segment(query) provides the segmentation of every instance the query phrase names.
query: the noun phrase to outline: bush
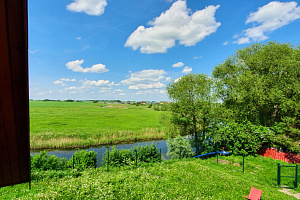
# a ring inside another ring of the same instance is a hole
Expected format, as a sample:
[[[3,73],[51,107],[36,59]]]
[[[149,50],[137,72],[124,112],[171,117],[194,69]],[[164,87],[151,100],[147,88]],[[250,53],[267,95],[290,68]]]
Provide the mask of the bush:
[[[93,151],[87,151],[81,150],[83,151],[79,151],[75,152],[70,160],[68,160],[65,158],[60,158],[53,155],[48,155],[46,151],[42,151],[42,152],[31,157],[31,166],[32,170],[40,170],[44,171],[51,170],[65,170],[69,168],[74,168],[79,170],[83,170],[83,169],[92,167],[96,167],[97,161],[96,155],[98,154]],[[74,164],[73,162],[74,159]]]
[[[173,139],[168,139],[167,142],[168,150],[167,154],[169,157],[170,155],[172,159],[186,158],[190,157],[194,155],[193,149],[191,146],[191,145],[190,141],[187,140],[180,135]]]
[[[42,171],[51,170],[63,170],[67,168],[68,167],[67,163],[67,159],[63,158],[59,158],[53,155],[48,155],[46,151],[43,151],[39,154],[37,154],[31,157],[31,168],[34,170],[44,170]]]
[[[151,145],[141,146],[136,146],[130,149],[122,149],[118,150],[114,145],[111,151],[109,151],[109,165],[114,166],[118,166],[133,165],[135,162],[137,157],[138,162],[156,162],[161,161],[161,155],[156,146],[152,143]],[[106,153],[103,157],[103,159],[104,163],[108,164],[108,154]]]
[[[253,125],[250,121],[246,121],[243,123],[231,122],[226,125],[228,126],[223,126],[217,131],[219,136],[223,136],[220,138],[222,138],[221,142],[225,146],[230,150],[232,151],[232,153],[237,155],[242,154],[248,155],[249,154],[255,154],[260,147],[261,147],[263,143],[268,144],[272,143],[271,142],[271,138],[273,137],[273,132],[267,127]]]
[[[95,151],[91,151],[79,150],[74,153],[72,157],[68,162],[69,166],[73,167],[74,169],[83,170],[87,168],[92,168],[90,167],[96,168],[97,166],[97,157],[96,159],[97,154]]]

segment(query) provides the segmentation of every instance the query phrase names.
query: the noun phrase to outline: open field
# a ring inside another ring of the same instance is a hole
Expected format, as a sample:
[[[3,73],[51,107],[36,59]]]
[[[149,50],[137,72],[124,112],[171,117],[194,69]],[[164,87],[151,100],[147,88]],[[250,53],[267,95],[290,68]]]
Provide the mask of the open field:
[[[162,124],[159,124],[161,112],[159,112],[147,107],[147,105],[139,106],[123,104],[114,104],[92,103],[91,101],[75,102],[41,101],[30,101],[30,137],[31,149],[52,148],[59,148],[82,147],[94,145],[117,143],[133,141],[157,139],[161,139],[166,137],[163,131]]]
[[[28,190],[28,184],[22,184],[9,187],[0,188],[0,196],[5,199],[108,199],[208,199],[217,200],[226,199],[234,199],[239,200],[248,195],[252,186],[263,191],[262,195],[262,199],[267,200],[290,200],[297,199],[278,191],[282,188],[277,186],[276,177],[276,166],[278,162],[282,164],[288,164],[283,162],[260,156],[256,157],[249,156],[245,158],[245,173],[242,172],[242,166],[238,165],[242,163],[242,157],[238,156],[232,156],[226,157],[220,156],[219,158],[228,162],[216,164],[216,157],[204,160],[191,158],[189,159],[164,161],[160,163],[148,164],[141,165],[137,168],[130,166],[111,169],[108,173],[105,167],[95,169],[91,169],[81,172],[75,170],[63,171],[32,171],[32,189]],[[290,186],[292,181],[283,181],[283,184]],[[293,193],[300,192],[299,188],[291,191]],[[285,175],[290,175],[289,172],[285,171]]]

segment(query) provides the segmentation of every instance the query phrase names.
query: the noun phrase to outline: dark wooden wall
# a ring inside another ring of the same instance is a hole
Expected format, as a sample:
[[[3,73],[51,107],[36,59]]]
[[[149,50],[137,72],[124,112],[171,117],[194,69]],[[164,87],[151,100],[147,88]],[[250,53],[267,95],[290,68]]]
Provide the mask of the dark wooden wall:
[[[27,13],[27,0],[0,0],[0,187],[26,182],[30,181],[30,153],[29,130],[29,112],[28,77],[28,46]]]

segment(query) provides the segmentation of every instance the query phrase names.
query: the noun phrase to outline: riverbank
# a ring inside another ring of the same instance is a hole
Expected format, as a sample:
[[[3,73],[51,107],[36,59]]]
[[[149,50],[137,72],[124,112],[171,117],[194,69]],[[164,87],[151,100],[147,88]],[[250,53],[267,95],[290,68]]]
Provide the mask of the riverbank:
[[[69,148],[83,148],[91,146],[117,144],[153,140],[160,140],[168,137],[163,130],[163,126],[160,122],[161,115],[167,112],[157,111],[145,105],[140,106],[124,104],[115,104],[93,103],[92,101],[74,102],[44,101],[30,101],[30,139],[31,149],[46,149]]]

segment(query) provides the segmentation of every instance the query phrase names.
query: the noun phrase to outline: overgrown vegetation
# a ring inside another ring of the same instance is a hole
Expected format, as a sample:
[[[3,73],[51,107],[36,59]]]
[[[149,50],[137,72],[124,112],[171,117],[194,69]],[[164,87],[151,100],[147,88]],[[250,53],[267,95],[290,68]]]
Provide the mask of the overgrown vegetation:
[[[91,168],[83,171],[71,170],[63,170],[34,171],[32,174],[31,190],[28,189],[28,184],[22,184],[0,188],[0,196],[4,199],[225,199],[234,199],[238,200],[243,199],[243,196],[248,195],[252,186],[263,191],[262,198],[266,200],[292,200],[297,198],[290,196],[278,191],[276,179],[276,167],[277,163],[286,164],[286,163],[263,157],[249,156],[245,158],[245,173],[242,172],[242,156],[233,156],[225,157],[221,156],[217,165],[215,157],[206,159],[188,159],[164,161],[160,163],[149,163],[142,165],[137,168],[135,166],[111,167],[108,173],[105,167],[95,169]],[[293,186],[293,182],[287,178],[282,183],[288,186]],[[285,175],[291,175],[292,171],[284,171]],[[294,190],[300,192],[298,188]]]
[[[159,162],[162,160],[160,151],[159,150],[156,146],[156,145],[152,143],[153,144],[142,146],[134,146],[133,148],[129,149],[118,149],[117,150],[115,146],[113,146],[112,150],[107,151],[104,157],[103,156],[103,161],[106,165],[108,164],[111,166],[119,166],[134,165],[137,161],[138,163],[143,162],[147,162],[145,163],[154,162]]]

